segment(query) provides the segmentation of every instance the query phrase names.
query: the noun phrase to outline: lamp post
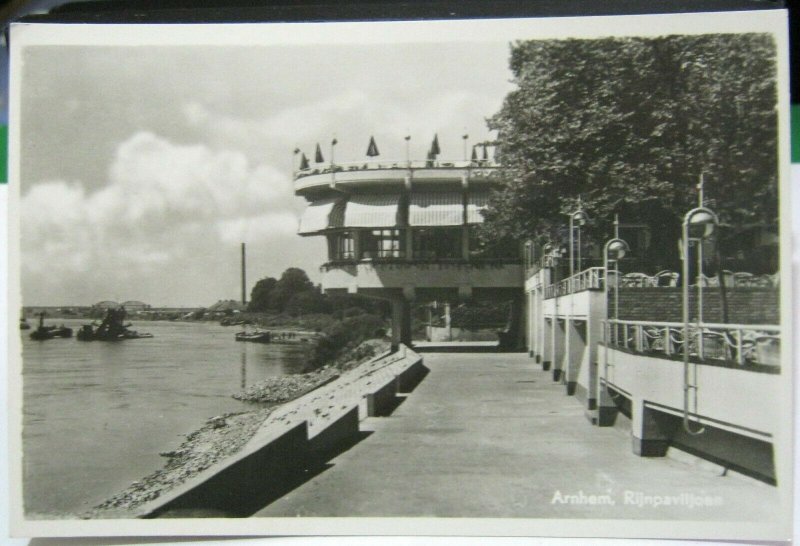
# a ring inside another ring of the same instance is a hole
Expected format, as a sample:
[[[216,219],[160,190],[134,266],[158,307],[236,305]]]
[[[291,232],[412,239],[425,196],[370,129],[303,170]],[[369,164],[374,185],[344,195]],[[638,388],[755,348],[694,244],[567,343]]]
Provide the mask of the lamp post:
[[[606,380],[608,380],[608,346],[611,340],[610,332],[611,328],[609,321],[608,296],[609,292],[609,263],[613,261],[615,265],[614,307],[613,316],[615,322],[618,318],[618,299],[619,280],[618,261],[622,259],[630,249],[629,245],[623,240],[618,237],[614,237],[605,244],[603,255],[603,264],[604,279],[603,283],[604,291],[604,299],[606,303],[604,347],[605,354],[604,363]],[[615,337],[618,332],[615,328]]]
[[[570,277],[574,276],[574,236],[575,226],[577,226],[578,236],[577,234],[578,250],[578,269],[580,272],[581,266],[580,235],[580,227],[586,224],[588,220],[588,216],[580,207],[580,200],[579,202],[577,210],[569,214],[570,219],[569,230],[570,252]]]
[[[683,426],[687,433],[694,435],[700,434],[706,429],[702,426],[697,430],[691,430],[689,418],[689,410],[690,390],[693,394],[695,410],[697,407],[696,367],[693,381],[690,373],[689,356],[690,323],[689,310],[689,279],[690,245],[695,242],[698,252],[698,258],[701,257],[700,249],[703,242],[711,237],[719,223],[718,217],[713,211],[705,207],[700,206],[686,213],[682,226],[681,250],[682,268],[682,309],[683,327],[684,401]],[[703,359],[703,338],[701,314],[702,288],[702,261],[698,262],[698,302],[697,339],[698,357]]]

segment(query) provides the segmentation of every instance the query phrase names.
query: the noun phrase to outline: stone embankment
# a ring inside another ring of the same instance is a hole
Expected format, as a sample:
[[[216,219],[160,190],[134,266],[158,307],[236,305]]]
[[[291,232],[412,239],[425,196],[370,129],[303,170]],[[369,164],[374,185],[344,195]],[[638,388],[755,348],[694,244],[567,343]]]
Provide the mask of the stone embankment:
[[[123,491],[106,500],[84,516],[89,518],[130,517],[144,505],[158,501],[162,497],[216,466],[225,466],[225,461],[233,458],[267,428],[267,437],[278,422],[281,427],[295,422],[299,412],[316,421],[317,429],[324,429],[326,420],[346,407],[360,404],[373,382],[370,378],[381,372],[386,373],[387,364],[397,363],[401,357],[388,354],[388,343],[382,340],[368,340],[333,363],[313,372],[270,378],[233,395],[237,399],[258,404],[253,411],[229,413],[210,418],[201,428],[189,434],[177,449],[161,453],[168,461],[163,468],[133,483]],[[333,409],[338,402],[343,402],[342,408]]]

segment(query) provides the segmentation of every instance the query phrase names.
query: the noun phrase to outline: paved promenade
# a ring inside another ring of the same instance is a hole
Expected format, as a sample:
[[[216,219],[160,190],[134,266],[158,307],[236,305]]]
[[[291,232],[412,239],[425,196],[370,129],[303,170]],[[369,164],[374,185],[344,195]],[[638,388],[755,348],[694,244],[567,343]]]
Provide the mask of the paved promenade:
[[[779,498],[775,488],[737,475],[721,476],[717,467],[688,458],[639,458],[632,453],[630,439],[624,426],[612,428],[594,427],[585,419],[581,405],[524,354],[425,353],[424,358],[430,373],[390,417],[368,418],[360,426],[373,432],[358,444],[330,461],[330,467],[255,514],[261,516],[408,516],[591,518],[696,519],[758,520],[775,510]],[[631,503],[642,495],[687,499],[687,494],[714,497],[716,506],[641,506]]]

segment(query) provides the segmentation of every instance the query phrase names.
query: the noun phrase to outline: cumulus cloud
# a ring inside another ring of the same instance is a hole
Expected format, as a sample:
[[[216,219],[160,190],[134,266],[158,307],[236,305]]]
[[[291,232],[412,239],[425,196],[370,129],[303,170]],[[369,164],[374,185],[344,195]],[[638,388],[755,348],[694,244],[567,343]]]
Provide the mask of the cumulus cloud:
[[[34,185],[22,196],[22,220],[23,276],[36,286],[35,279],[54,274],[60,276],[64,286],[84,282],[88,275],[108,284],[108,290],[119,291],[119,281],[133,282],[147,293],[163,274],[185,274],[185,266],[202,267],[197,261],[212,259],[218,247],[244,241],[258,243],[294,235],[297,225],[298,207],[288,177],[269,165],[251,165],[241,152],[215,151],[204,145],[178,145],[147,131],[133,135],[119,146],[109,172],[109,183],[96,192],[88,192],[82,183],[57,180]]]

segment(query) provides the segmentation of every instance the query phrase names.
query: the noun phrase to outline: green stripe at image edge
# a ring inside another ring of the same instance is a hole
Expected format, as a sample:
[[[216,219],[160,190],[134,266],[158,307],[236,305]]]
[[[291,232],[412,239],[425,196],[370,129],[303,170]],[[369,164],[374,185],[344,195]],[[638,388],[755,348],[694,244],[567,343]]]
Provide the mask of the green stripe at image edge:
[[[791,108],[790,122],[791,128],[791,159],[793,163],[800,163],[800,104],[796,105],[792,105]]]

